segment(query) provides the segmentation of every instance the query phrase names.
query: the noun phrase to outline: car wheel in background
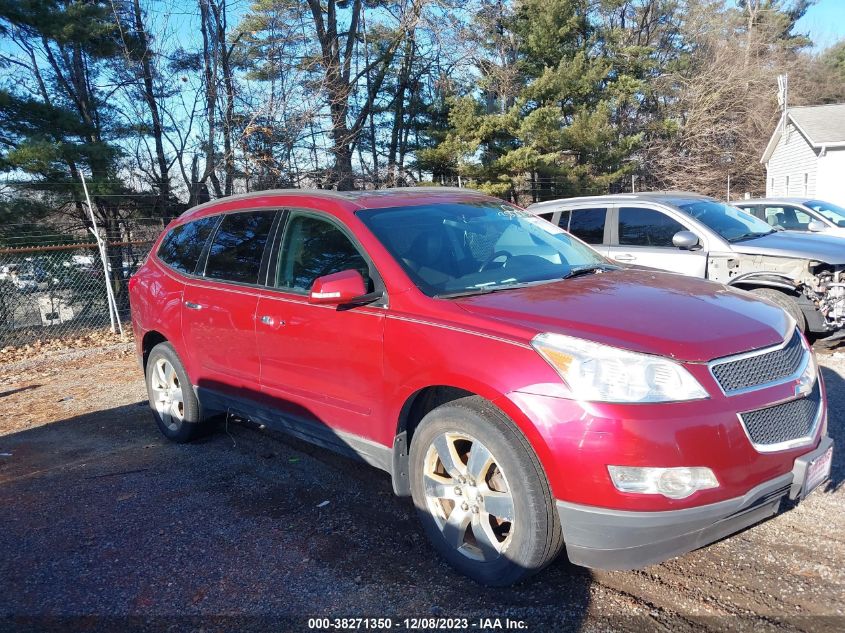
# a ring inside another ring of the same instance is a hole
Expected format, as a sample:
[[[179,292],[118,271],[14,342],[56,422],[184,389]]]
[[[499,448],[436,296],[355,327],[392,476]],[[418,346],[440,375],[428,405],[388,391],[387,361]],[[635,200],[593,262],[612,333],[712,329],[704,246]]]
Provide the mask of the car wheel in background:
[[[801,332],[806,332],[806,320],[796,300],[785,293],[771,288],[758,288],[751,290],[751,292],[779,306],[796,321],[797,325]]]
[[[160,430],[169,439],[176,442],[188,442],[201,436],[207,431],[208,423],[202,419],[198,401],[183,366],[174,349],[169,343],[163,342],[155,346],[150,352],[146,366],[146,383],[150,406]]]
[[[542,569],[558,555],[563,545],[561,530],[551,493],[538,459],[524,437],[502,413],[487,401],[476,397],[468,397],[442,405],[426,415],[413,434],[410,456],[410,467],[412,496],[427,535],[436,549],[458,571],[483,584],[497,586],[510,585]]]

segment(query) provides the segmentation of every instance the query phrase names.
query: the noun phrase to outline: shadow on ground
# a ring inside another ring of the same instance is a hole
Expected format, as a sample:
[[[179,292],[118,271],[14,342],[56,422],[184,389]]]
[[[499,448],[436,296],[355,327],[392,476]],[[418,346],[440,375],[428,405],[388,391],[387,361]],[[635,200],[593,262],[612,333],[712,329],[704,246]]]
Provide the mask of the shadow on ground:
[[[845,427],[837,414],[845,410],[845,379],[838,373],[832,369],[822,366],[821,371],[825,384],[828,403],[828,433],[834,441],[834,457],[831,474],[829,489],[838,489],[845,481],[845,460],[835,453],[845,447]]]
[[[203,623],[204,628],[307,628],[308,617],[466,617],[470,623],[496,617],[526,621],[533,630],[579,628],[589,608],[591,573],[560,560],[533,580],[512,589],[486,589],[452,572],[435,554],[423,537],[410,500],[393,497],[388,477],[375,469],[285,436],[230,425],[191,446],[167,443],[157,431],[144,402],[79,416],[0,438],[0,472],[0,552],[0,577],[4,579],[0,600],[0,616],[17,628],[162,628]]]

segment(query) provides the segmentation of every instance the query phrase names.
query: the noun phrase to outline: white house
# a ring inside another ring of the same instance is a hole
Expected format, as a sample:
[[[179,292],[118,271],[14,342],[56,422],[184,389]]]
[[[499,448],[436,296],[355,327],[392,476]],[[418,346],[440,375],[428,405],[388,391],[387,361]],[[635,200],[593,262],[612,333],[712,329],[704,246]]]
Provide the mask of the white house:
[[[826,105],[789,108],[771,138],[761,160],[767,169],[766,197],[813,197],[845,206],[845,104]]]

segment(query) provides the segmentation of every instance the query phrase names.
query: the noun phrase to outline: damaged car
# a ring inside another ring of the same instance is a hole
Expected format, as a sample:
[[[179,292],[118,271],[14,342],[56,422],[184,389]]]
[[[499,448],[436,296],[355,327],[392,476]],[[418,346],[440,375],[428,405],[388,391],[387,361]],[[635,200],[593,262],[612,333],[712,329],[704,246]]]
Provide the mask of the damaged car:
[[[802,330],[823,336],[845,336],[845,239],[827,235],[779,231],[757,217],[712,198],[688,193],[643,193],[564,199],[538,203],[528,207],[532,212],[566,230],[610,258],[625,264],[649,267],[707,279],[749,291],[778,305],[794,318]]]

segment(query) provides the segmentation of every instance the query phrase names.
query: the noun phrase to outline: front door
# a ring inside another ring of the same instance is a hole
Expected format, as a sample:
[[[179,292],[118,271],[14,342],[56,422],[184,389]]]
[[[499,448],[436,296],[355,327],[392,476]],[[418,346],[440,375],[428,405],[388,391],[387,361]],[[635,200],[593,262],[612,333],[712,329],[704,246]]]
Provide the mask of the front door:
[[[617,238],[609,249],[609,256],[621,263],[639,265],[702,278],[706,276],[707,250],[702,246],[693,250],[684,250],[673,245],[673,236],[680,231],[692,230],[664,211],[645,207],[631,206],[618,207],[618,227]]]
[[[293,211],[288,218],[271,275],[270,285],[276,288],[262,293],[257,310],[257,342],[261,360],[261,389],[278,407],[307,421],[320,423],[330,429],[349,433],[389,445],[393,440],[378,422],[383,419],[381,406],[384,400],[383,365],[384,307],[365,306],[348,309],[308,303],[308,295],[315,278],[349,269],[360,271],[371,290],[380,283],[364,252],[335,219],[310,211]]]

